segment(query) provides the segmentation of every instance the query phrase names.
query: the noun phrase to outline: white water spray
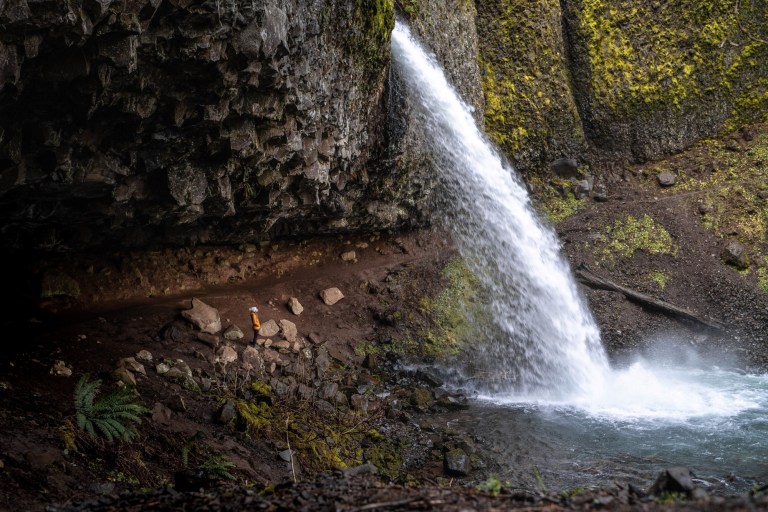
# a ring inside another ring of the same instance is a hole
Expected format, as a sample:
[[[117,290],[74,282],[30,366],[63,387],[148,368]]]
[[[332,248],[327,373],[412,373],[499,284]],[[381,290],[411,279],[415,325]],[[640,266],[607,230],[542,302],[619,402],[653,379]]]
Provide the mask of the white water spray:
[[[744,411],[765,409],[766,403],[754,392],[755,384],[725,371],[651,369],[642,361],[626,369],[612,370],[608,365],[595,322],[579,294],[568,265],[561,256],[557,236],[537,219],[523,185],[476,125],[469,109],[448,82],[438,64],[422,50],[406,26],[398,22],[392,35],[393,61],[415,104],[434,151],[439,177],[447,196],[453,238],[464,259],[489,292],[494,326],[488,326],[485,341],[474,350],[471,365],[489,375],[475,382],[480,395],[497,403],[533,402],[581,409],[594,417],[683,421],[699,417],[732,417]]]
[[[579,295],[567,263],[563,260],[556,235],[537,220],[524,186],[477,127],[469,109],[448,82],[439,66],[421,49],[406,26],[398,22],[392,35],[393,60],[412,97],[416,99],[428,136],[434,147],[441,181],[453,209],[450,222],[454,240],[466,263],[489,291],[491,311],[495,325],[488,344],[480,347],[473,357],[475,364],[494,377],[482,380],[478,387],[495,393],[512,392],[518,395],[554,398],[582,395],[599,386],[608,368],[595,322]]]

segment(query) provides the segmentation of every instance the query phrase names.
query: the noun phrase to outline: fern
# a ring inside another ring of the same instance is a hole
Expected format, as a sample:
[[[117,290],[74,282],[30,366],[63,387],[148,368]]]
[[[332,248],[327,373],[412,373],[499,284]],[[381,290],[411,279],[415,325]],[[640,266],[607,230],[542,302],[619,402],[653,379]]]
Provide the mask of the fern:
[[[76,385],[74,392],[74,402],[78,427],[92,435],[104,437],[107,441],[122,440],[127,441],[137,436],[136,424],[141,423],[140,415],[149,412],[146,408],[133,401],[138,395],[133,387],[118,387],[106,395],[96,399],[96,395],[103,381],[96,379],[91,382],[89,374],[85,374]]]
[[[236,468],[236,465],[221,455],[215,454],[208,459],[200,468],[202,470],[212,476],[214,476],[224,480],[234,480],[237,478],[228,470]]]

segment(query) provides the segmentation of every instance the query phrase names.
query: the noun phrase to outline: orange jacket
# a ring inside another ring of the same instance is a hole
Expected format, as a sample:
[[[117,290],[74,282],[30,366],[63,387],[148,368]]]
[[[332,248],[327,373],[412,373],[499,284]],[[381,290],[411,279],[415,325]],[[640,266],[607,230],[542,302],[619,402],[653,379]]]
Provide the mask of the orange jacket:
[[[256,312],[251,312],[251,317],[252,325],[254,330],[259,330],[261,325],[260,322],[258,315]]]

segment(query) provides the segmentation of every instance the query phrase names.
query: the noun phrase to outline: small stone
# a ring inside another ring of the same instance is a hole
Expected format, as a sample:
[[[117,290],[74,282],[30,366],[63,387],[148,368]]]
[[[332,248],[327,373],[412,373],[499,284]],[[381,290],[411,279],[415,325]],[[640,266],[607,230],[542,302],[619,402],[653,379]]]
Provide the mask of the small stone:
[[[331,306],[335,304],[345,297],[340,290],[335,287],[331,287],[320,292],[320,296],[325,304]]]
[[[732,241],[722,250],[721,257],[724,262],[737,268],[743,270],[747,269],[750,264],[749,259],[744,246],[737,241]]]
[[[247,346],[242,353],[242,359],[247,369],[256,369],[261,368],[263,364],[262,359],[257,349],[252,346]]]
[[[296,297],[291,297],[287,304],[288,309],[295,315],[299,315],[303,312],[304,308]]]
[[[292,458],[292,452],[289,448],[280,452],[279,453],[279,457],[283,460],[287,462],[291,462]]]
[[[141,351],[137,352],[135,356],[138,361],[142,361],[148,363],[153,361],[153,355],[147,350],[139,350]]]
[[[172,412],[170,408],[158,402],[154,406],[152,410],[152,420],[156,422],[161,424],[168,425],[171,423]]]
[[[134,374],[130,371],[124,367],[120,367],[112,372],[112,376],[116,381],[121,382],[127,385],[136,386],[136,380]]]
[[[350,250],[352,251],[347,251],[342,253],[341,256],[342,261],[344,261],[353,263],[357,262],[356,253],[354,250]]]
[[[165,403],[166,406],[173,411],[180,413],[186,412],[187,407],[182,396],[177,394],[170,397]]]
[[[445,453],[444,464],[445,462],[445,470],[448,475],[463,477],[464,476],[468,476],[471,471],[470,457],[461,448],[456,448]]]
[[[165,363],[158,363],[155,368],[157,373],[162,375],[167,373],[170,369],[169,365]]]
[[[57,360],[53,365],[49,373],[56,376],[69,377],[72,375],[72,370],[65,362],[61,360]]]
[[[221,406],[215,415],[214,419],[217,423],[226,425],[230,423],[235,417],[236,412],[234,406],[231,401],[227,401],[224,405]]]
[[[663,187],[668,187],[673,186],[676,182],[676,175],[669,171],[663,171],[657,176],[657,180],[659,184]]]
[[[124,368],[134,373],[139,373],[146,376],[146,371],[143,365],[137,361],[134,357],[122,358],[118,363],[118,368]]]
[[[272,349],[281,351],[282,353],[286,353],[289,351],[290,347],[290,342],[286,340],[280,340],[273,343],[272,345]]]
[[[264,338],[263,343],[264,348],[268,348],[272,346],[273,342],[271,339],[265,339]]]

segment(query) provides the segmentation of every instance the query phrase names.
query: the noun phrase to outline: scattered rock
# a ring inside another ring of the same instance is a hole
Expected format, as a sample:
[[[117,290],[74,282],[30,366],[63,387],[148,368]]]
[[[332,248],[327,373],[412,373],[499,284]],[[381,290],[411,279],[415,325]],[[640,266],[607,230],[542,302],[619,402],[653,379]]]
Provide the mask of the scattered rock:
[[[125,367],[121,367],[114,370],[111,375],[116,381],[124,383],[125,385],[136,386],[136,380],[134,374]]]
[[[723,250],[721,254],[722,260],[727,264],[734,266],[739,269],[743,270],[749,267],[750,262],[744,246],[737,241],[731,241]]]
[[[217,350],[216,355],[215,362],[221,363],[225,366],[233,362],[237,361],[238,357],[237,351],[229,345],[225,345]]]
[[[34,470],[41,470],[51,466],[58,462],[63,462],[63,459],[60,450],[48,447],[41,448],[34,448],[25,454],[25,459]]]
[[[156,372],[161,375],[165,374],[170,370],[170,366],[167,364],[163,362],[156,365]]]
[[[550,167],[557,176],[564,178],[574,178],[578,176],[578,171],[577,160],[570,158],[560,158],[550,163]]]
[[[227,401],[226,403],[222,405],[216,413],[214,418],[217,423],[226,425],[230,423],[235,417],[236,413],[234,405],[231,401]]]
[[[252,346],[247,346],[243,351],[241,355],[244,364],[247,369],[256,369],[261,368],[263,364],[262,359],[257,349]]]
[[[321,399],[329,401],[335,401],[335,398],[339,390],[338,384],[334,382],[324,382],[318,391],[318,395]]]
[[[295,315],[299,315],[303,312],[304,308],[296,297],[291,297],[287,304],[288,309]]]
[[[221,342],[221,339],[217,335],[213,334],[205,333],[201,332],[196,335],[197,340],[203,343],[213,349],[216,350]]]
[[[203,332],[213,334],[218,333],[222,328],[220,316],[218,310],[206,304],[198,299],[192,298],[192,308],[182,312],[182,317],[186,319],[191,323],[199,328]]]
[[[315,366],[318,374],[318,378],[322,378],[323,376],[329,368],[331,363],[330,357],[326,348],[324,346],[317,349],[317,354],[315,358]]]
[[[275,350],[277,350],[283,353],[287,353],[290,351],[290,347],[291,345],[289,341],[285,340],[280,340],[274,343],[270,346]]]
[[[161,334],[162,339],[171,341],[175,343],[179,343],[183,341],[184,337],[184,333],[182,329],[177,325],[173,324],[169,324],[162,329]]]
[[[444,458],[445,468],[446,474],[461,477],[468,476],[471,471],[471,465],[470,458],[461,448],[456,448],[446,452]]]
[[[171,409],[159,402],[154,405],[151,415],[153,421],[164,425],[168,425],[171,423],[172,413]]]
[[[295,324],[289,320],[281,319],[279,323],[282,334],[285,339],[291,342],[295,342],[297,339],[297,328]]]
[[[51,368],[49,373],[56,376],[69,377],[73,374],[72,370],[65,362],[61,360],[57,360]]]
[[[122,358],[118,363],[118,368],[124,368],[134,373],[138,373],[146,376],[146,371],[144,365],[140,363],[133,357]]]
[[[142,361],[146,363],[149,363],[153,361],[153,355],[147,350],[140,350],[140,351],[136,353],[135,357],[138,361]]]
[[[236,325],[231,325],[224,331],[223,336],[226,340],[233,341],[240,340],[244,338],[245,336],[244,332]]]
[[[410,399],[411,404],[417,409],[422,412],[427,412],[434,402],[434,398],[432,393],[430,390],[422,388],[415,388],[412,393]]]
[[[292,458],[292,451],[289,449],[285,449],[287,450],[280,451],[278,455],[283,460],[287,462],[291,462]]]
[[[323,343],[322,339],[318,333],[310,333],[308,337],[310,342],[316,345],[319,345]]]
[[[280,329],[277,323],[273,320],[269,320],[261,325],[261,327],[259,331],[259,335],[268,338],[276,335],[279,333]]]
[[[324,303],[330,306],[335,304],[339,301],[345,297],[340,290],[335,287],[331,287],[320,292],[320,296]]]
[[[661,473],[649,490],[649,494],[656,496],[669,493],[683,493],[690,496],[694,487],[690,470],[682,466],[669,467]]]
[[[657,176],[657,180],[659,184],[663,187],[668,187],[673,186],[676,182],[676,175],[669,171],[663,171]]]
[[[592,192],[594,185],[594,177],[590,175],[585,177],[585,179],[578,182],[575,190],[577,198],[582,198],[588,195]]]
[[[170,409],[175,412],[181,413],[186,412],[187,408],[184,400],[182,396],[178,394],[174,394],[169,398],[165,401],[165,405]]]
[[[356,252],[353,250],[350,251],[342,252],[341,257],[342,261],[350,262],[353,263],[357,263]]]

